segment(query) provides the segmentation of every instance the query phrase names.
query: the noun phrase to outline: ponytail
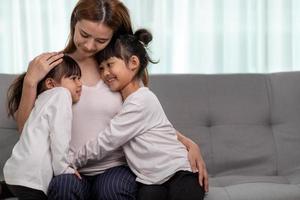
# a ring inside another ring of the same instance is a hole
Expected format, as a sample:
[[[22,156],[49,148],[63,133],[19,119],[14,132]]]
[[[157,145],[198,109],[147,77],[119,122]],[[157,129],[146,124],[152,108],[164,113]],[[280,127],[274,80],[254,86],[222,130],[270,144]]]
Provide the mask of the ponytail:
[[[145,68],[143,72],[142,79],[142,81],[145,87],[146,86],[147,87],[149,83],[149,74],[147,68]]]
[[[15,113],[18,109],[21,99],[24,80],[26,73],[26,72],[16,78],[15,80],[9,88],[7,94],[7,108],[8,116],[14,118]]]
[[[143,44],[144,48],[151,42],[153,38],[151,33],[148,30],[144,29],[138,29],[134,34],[134,35],[138,40],[140,42]],[[144,64],[142,64],[141,68],[138,73],[141,76],[144,86],[148,86],[149,80],[149,75],[147,67],[149,61],[150,62],[154,64],[158,62],[153,61],[149,56],[147,52],[145,52],[145,59],[142,59],[145,60],[146,58],[147,62]],[[141,59],[141,57],[138,58]]]

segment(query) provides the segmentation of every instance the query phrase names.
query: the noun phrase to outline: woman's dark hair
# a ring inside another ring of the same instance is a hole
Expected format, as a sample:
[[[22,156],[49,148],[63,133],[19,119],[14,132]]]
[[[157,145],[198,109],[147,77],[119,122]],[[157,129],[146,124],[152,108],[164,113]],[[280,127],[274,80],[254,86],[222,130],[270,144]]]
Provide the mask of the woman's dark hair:
[[[114,32],[111,42],[117,37],[122,34],[133,34],[131,21],[128,9],[126,7],[121,1],[117,0],[79,0],[72,12],[71,16],[70,29],[70,33],[67,45],[64,50],[65,53],[73,53],[76,49],[74,42],[74,38],[75,26],[78,21],[82,20],[86,20],[94,22],[98,22],[102,23],[111,28]]]
[[[79,0],[73,10],[71,15],[70,26],[70,32],[67,44],[63,52],[68,54],[72,53],[76,50],[76,46],[74,42],[74,36],[76,23],[81,20],[88,20],[88,21],[104,23],[104,24],[112,29],[114,33],[112,38],[109,44],[110,45],[114,44],[115,40],[121,35],[129,34],[133,34],[132,25],[130,15],[128,10],[126,6],[119,0]],[[148,79],[148,73],[146,68],[145,70],[143,80],[144,84],[147,85]],[[99,55],[104,50],[100,50]]]
[[[51,78],[60,83],[61,79],[65,77],[70,77],[74,75],[81,77],[81,71],[79,66],[75,60],[69,56],[65,55],[64,54],[63,61],[55,67],[38,83],[37,88],[37,96],[41,93],[46,90],[45,83],[46,78]],[[10,86],[7,93],[7,102],[8,116],[14,117],[15,112],[17,111],[21,100],[22,94],[23,84],[26,73],[26,72],[18,76],[15,80]]]
[[[134,35],[129,34],[123,35],[116,39],[115,43],[110,45],[102,51],[96,55],[97,60],[99,64],[104,61],[112,57],[116,57],[121,59],[125,61],[127,65],[130,59],[133,55],[138,57],[140,64],[136,77],[141,78],[142,78],[145,85],[149,84],[147,79],[145,82],[145,77],[149,77],[144,75],[147,73],[147,68],[146,68],[149,62],[155,64],[157,63],[150,58],[147,52],[147,46],[152,40],[152,35],[148,30],[144,29],[138,29],[134,34]]]

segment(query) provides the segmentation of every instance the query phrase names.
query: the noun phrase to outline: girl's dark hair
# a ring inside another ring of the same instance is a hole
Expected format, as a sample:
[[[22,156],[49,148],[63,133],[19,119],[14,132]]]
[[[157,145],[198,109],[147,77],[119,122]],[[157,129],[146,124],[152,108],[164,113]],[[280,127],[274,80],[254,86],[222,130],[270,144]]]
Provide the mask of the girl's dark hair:
[[[128,9],[126,7],[120,0],[79,0],[72,12],[71,16],[70,29],[70,33],[67,45],[64,50],[65,53],[73,53],[76,49],[74,42],[74,38],[75,26],[78,21],[82,20],[86,20],[94,22],[104,23],[107,26],[111,28],[114,32],[112,40],[122,34],[133,34],[131,21]]]
[[[45,80],[48,78],[53,78],[56,82],[60,83],[61,79],[65,77],[70,77],[74,75],[81,77],[81,71],[79,66],[75,60],[69,56],[65,55],[64,54],[63,61],[51,70],[50,71],[38,84],[37,89],[37,96],[41,93],[46,90],[45,84]],[[15,112],[17,111],[21,100],[22,94],[23,84],[26,73],[26,72],[18,76],[15,80],[10,86],[7,93],[7,100],[8,116],[14,117]]]
[[[133,55],[138,57],[140,64],[138,71],[136,75],[137,78],[142,78],[145,85],[147,86],[149,80],[145,80],[145,77],[148,78],[147,71],[147,66],[149,62],[155,64],[157,63],[150,58],[147,52],[147,46],[152,40],[152,34],[148,30],[144,29],[139,29],[132,35],[130,34],[122,35],[118,38],[117,38],[115,42],[96,55],[98,63],[99,64],[104,61],[112,57],[116,57],[124,60],[127,65],[129,61]]]

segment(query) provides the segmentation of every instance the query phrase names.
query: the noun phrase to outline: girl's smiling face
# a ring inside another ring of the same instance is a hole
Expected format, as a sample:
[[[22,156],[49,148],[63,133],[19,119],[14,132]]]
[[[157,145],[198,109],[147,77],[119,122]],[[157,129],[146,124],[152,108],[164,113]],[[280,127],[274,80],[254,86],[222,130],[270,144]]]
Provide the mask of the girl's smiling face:
[[[79,101],[81,94],[82,86],[81,77],[74,75],[73,75],[69,77],[63,77],[58,85],[67,89],[70,91],[72,99],[72,102],[75,103]]]
[[[112,57],[102,62],[100,66],[100,73],[102,77],[105,82],[110,88],[113,91],[119,91],[123,89],[131,81],[134,74],[132,72],[123,60],[116,57]]]
[[[139,64],[138,59],[136,56],[131,56],[127,64],[123,59],[122,59],[115,57],[111,57],[108,59],[102,62],[99,67],[102,78],[112,91],[120,91],[123,97],[124,98],[134,90],[137,88],[131,87],[139,80],[135,80],[134,78],[138,69]]]

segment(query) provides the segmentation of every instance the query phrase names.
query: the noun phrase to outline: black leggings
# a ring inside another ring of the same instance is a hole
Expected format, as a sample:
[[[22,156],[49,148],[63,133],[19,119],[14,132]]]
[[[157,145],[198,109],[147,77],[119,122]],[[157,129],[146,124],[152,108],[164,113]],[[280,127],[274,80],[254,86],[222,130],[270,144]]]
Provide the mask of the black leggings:
[[[15,197],[11,192],[8,187],[5,181],[0,181],[0,199],[4,199],[8,198]]]
[[[47,196],[45,195],[43,191],[34,189],[27,187],[16,185],[8,185],[8,187],[13,194],[20,200],[47,200]]]
[[[169,180],[164,183],[160,185],[151,185],[139,184],[138,200],[158,200],[156,199],[165,200],[202,200],[205,194],[204,190],[200,185],[198,181],[198,173],[194,173],[187,171],[179,171],[173,175]]]

